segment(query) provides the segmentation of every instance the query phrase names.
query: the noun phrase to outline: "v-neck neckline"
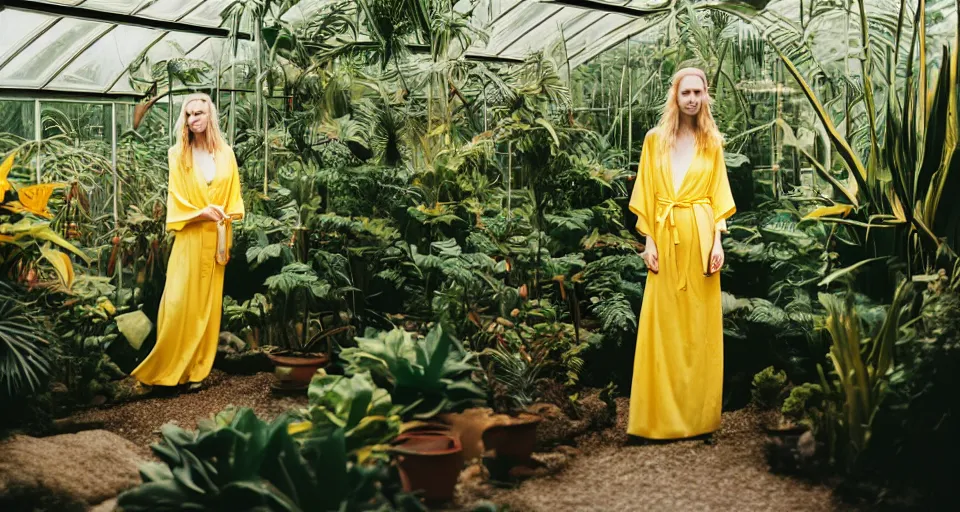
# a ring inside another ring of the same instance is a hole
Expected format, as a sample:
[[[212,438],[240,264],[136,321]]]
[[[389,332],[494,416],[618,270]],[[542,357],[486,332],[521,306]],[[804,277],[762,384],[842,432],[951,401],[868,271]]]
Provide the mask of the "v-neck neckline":
[[[694,143],[693,154],[681,179],[679,185],[676,182],[673,167],[673,149],[668,150],[668,170],[670,177],[670,184],[674,193],[674,197],[678,197],[683,189],[689,175],[698,156],[698,149]]]
[[[218,178],[219,169],[216,152],[210,152],[213,161],[214,167],[213,179],[209,182],[207,182],[202,170],[198,166],[194,165],[192,171],[197,181],[203,185],[205,191],[209,189]]]

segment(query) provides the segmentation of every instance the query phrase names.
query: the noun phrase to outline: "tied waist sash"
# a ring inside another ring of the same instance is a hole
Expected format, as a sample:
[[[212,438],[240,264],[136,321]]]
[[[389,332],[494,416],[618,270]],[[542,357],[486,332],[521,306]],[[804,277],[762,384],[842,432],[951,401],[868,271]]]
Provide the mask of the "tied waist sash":
[[[712,205],[708,198],[703,198],[686,201],[675,201],[658,195],[657,200],[660,213],[657,217],[657,223],[663,225],[667,221],[673,245],[673,258],[678,274],[678,290],[685,290],[687,286],[687,278],[685,269],[689,266],[689,261],[692,251],[687,250],[681,267],[679,248],[680,242],[679,230],[676,223],[675,212],[677,208],[691,209],[698,238],[700,242],[700,263],[705,276],[709,275],[709,258],[712,250],[716,227]]]
[[[222,208],[217,205],[210,205],[219,211],[224,218],[217,222],[217,244],[215,258],[217,263],[225,267],[230,260],[230,249],[232,234],[231,224],[234,219],[226,214]]]

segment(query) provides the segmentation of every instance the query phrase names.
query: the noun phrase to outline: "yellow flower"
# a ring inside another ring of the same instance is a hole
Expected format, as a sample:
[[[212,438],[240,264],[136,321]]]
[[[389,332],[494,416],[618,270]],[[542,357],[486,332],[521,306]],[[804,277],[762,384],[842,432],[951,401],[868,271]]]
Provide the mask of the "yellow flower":
[[[13,190],[12,184],[7,179],[13,165],[14,159],[17,153],[13,152],[8,156],[0,166],[0,202],[2,202],[3,198],[7,191]]]

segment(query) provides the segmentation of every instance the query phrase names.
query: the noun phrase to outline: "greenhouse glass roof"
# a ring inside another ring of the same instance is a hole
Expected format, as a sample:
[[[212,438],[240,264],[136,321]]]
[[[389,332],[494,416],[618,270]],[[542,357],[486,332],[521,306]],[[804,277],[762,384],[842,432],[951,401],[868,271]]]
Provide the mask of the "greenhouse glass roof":
[[[224,42],[229,34],[221,14],[238,0],[0,0],[0,93],[12,90],[128,95],[141,95],[131,84],[128,67],[143,54],[151,62],[182,56],[203,61],[221,69],[229,69],[231,53]],[[460,0],[455,8],[465,10],[476,4],[473,21],[489,35],[489,41],[478,40],[468,49],[467,58],[516,61],[561,39],[565,40],[570,66],[575,67],[662,20],[666,13],[642,16],[661,9],[674,7],[670,0]],[[335,0],[300,0],[281,16],[284,21],[295,24]],[[788,24],[801,3],[788,0],[775,0],[767,6],[767,11],[779,11],[779,18]],[[239,60],[252,59],[255,47],[250,41],[241,41]],[[868,0],[867,4],[880,4],[884,9],[897,4],[891,0]],[[240,38],[250,39],[251,25],[246,23]]]
[[[223,43],[228,33],[220,14],[236,0],[3,0],[0,15],[0,89],[62,91],[101,94],[139,95],[130,84],[128,66],[144,53],[153,62],[180,56],[228,66],[230,56]],[[565,38],[572,66],[578,65],[640,30],[649,22],[636,17],[630,10],[654,7],[659,0],[481,0],[475,11],[475,22],[489,34],[489,42],[477,41],[468,51],[468,57],[511,61],[521,59],[560,37]],[[294,24],[333,0],[302,0],[282,17]],[[252,45],[240,45],[245,53],[240,59],[252,57]],[[471,2],[464,0],[457,4],[458,9],[469,9]]]

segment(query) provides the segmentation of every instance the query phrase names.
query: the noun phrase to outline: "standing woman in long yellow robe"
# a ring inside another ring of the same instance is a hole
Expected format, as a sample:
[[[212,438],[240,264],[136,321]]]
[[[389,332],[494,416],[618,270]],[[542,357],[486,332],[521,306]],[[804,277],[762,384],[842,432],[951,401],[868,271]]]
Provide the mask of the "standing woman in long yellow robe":
[[[141,390],[149,391],[151,386],[175,386],[189,383],[190,389],[197,389],[211,371],[217,349],[222,311],[224,271],[228,260],[232,236],[232,221],[242,219],[244,212],[237,162],[232,149],[226,142],[219,128],[216,108],[207,94],[193,94],[185,98],[176,126],[177,142],[168,152],[169,170],[166,229],[176,233],[168,265],[165,286],[159,307],[156,344],[149,356],[131,373],[139,382]]]
[[[647,238],[643,257],[649,270],[641,309],[630,401],[628,434],[648,439],[680,439],[711,434],[719,428],[721,415],[723,370],[723,330],[719,271],[725,261],[719,235],[726,229],[725,221],[735,210],[724,161],[721,137],[710,111],[707,78],[702,70],[685,67],[674,76],[660,123],[645,137],[637,176],[629,207],[638,217],[637,230]]]

